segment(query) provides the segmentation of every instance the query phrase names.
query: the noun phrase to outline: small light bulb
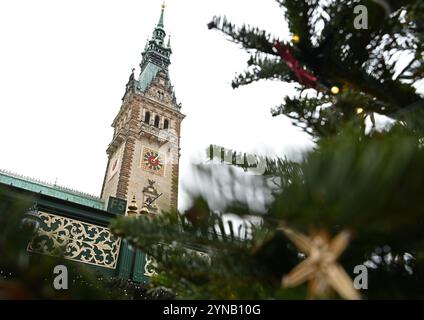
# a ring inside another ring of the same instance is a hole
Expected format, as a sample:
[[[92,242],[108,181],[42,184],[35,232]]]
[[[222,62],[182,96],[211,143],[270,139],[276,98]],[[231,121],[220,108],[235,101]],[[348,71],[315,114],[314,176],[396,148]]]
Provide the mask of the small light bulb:
[[[300,37],[297,35],[293,35],[292,40],[295,44],[296,43],[300,42]]]
[[[356,109],[356,112],[358,115],[363,113],[364,111],[364,109],[360,107]]]
[[[339,87],[335,86],[334,85],[331,89],[331,93],[335,95],[339,94],[340,90]]]

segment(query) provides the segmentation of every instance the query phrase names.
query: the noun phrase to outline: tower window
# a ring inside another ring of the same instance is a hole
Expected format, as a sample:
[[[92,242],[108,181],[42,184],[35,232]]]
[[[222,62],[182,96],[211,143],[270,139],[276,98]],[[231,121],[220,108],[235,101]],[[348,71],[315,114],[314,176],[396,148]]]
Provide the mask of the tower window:
[[[144,123],[145,122],[147,124],[151,123],[150,122],[150,116],[151,118],[150,112],[146,112],[145,117]]]
[[[169,127],[169,122],[166,118],[164,121],[164,129],[168,129]]]
[[[164,100],[164,93],[162,91],[158,91],[157,94],[157,95],[160,100]]]
[[[154,124],[154,126],[157,128],[159,128],[160,118],[157,114],[155,117]]]

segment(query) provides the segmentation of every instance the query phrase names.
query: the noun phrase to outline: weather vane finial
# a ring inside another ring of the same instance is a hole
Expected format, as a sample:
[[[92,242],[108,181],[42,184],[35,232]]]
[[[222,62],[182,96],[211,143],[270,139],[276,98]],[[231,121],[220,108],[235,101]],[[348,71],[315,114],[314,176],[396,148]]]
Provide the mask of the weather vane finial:
[[[165,1],[166,0],[164,0],[161,7],[162,9],[163,10],[164,10],[166,6]]]

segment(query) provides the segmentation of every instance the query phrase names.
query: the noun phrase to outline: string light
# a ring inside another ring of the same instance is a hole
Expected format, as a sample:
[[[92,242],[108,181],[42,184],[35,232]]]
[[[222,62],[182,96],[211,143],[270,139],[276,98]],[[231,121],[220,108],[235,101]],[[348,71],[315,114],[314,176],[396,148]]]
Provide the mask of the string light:
[[[339,94],[340,90],[339,87],[335,86],[334,85],[331,89],[331,93],[335,95]]]
[[[299,43],[300,41],[300,37],[297,35],[293,35],[292,40],[294,43]]]
[[[364,109],[360,107],[356,108],[356,113],[359,115],[363,113],[364,111]]]

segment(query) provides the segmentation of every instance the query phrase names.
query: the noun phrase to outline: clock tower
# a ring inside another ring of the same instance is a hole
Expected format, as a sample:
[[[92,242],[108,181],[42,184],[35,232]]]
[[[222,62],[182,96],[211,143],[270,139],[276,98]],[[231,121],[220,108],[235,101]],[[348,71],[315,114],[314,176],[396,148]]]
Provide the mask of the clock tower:
[[[170,42],[170,38],[166,39],[166,33],[164,27],[164,12],[165,6],[163,5],[159,21],[153,32],[151,39],[147,41],[140,65],[140,76],[136,78],[133,71],[129,78],[120,109],[112,124],[114,131],[113,138],[107,149],[108,162],[103,184],[101,196],[107,207],[110,196],[125,199],[129,203],[135,198],[140,208],[145,207],[152,213],[177,209],[178,193],[178,182],[180,147],[180,133],[181,123],[185,116],[180,112],[181,104],[178,104],[170,80],[168,69],[172,52]]]

